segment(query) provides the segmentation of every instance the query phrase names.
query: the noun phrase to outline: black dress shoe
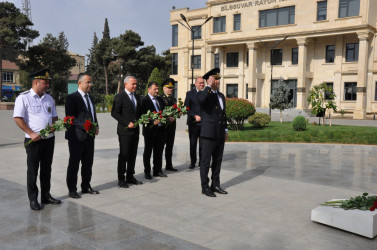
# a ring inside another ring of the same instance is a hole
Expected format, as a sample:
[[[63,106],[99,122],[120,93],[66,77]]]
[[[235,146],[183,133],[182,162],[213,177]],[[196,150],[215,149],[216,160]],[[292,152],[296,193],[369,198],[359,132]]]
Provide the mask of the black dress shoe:
[[[123,180],[118,182],[118,186],[122,188],[129,188],[128,183],[127,185],[126,181]]]
[[[69,192],[69,197],[76,199],[77,199],[81,198],[79,194],[75,191],[71,192]]]
[[[194,169],[195,168],[195,164],[190,164],[189,169]]]
[[[206,188],[202,189],[202,194],[203,194],[210,197],[216,197],[216,196],[210,188]]]
[[[220,187],[211,187],[212,191],[215,192],[222,194],[228,194],[228,192],[224,190]]]
[[[148,179],[152,179],[152,177],[150,173],[145,173],[145,178]]]
[[[99,191],[95,190],[90,187],[86,189],[84,189],[83,188],[82,193],[97,194],[100,194]]]
[[[41,202],[45,204],[61,204],[61,201],[54,198],[49,194],[47,195],[43,198],[41,198]]]
[[[176,168],[172,167],[166,167],[166,170],[169,171],[178,171]]]
[[[166,177],[168,176],[161,171],[158,173],[153,174],[153,176],[158,177]]]
[[[30,207],[32,210],[39,211],[41,210],[41,207],[39,203],[37,203],[39,202],[35,200],[30,202]]]
[[[126,182],[127,184],[140,185],[143,183],[139,181],[133,177],[132,178],[126,179]]]

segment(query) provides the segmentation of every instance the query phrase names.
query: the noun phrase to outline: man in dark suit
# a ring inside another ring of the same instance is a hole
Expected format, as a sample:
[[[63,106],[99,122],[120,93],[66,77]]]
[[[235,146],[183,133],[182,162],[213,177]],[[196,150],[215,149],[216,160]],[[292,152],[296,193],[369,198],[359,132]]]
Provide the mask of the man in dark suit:
[[[118,165],[117,169],[118,177],[118,186],[124,188],[129,188],[128,184],[136,184],[134,185],[143,184],[134,177],[134,171],[139,139],[139,127],[134,124],[141,116],[141,105],[140,96],[135,93],[137,86],[137,81],[135,77],[131,76],[127,76],[124,81],[125,90],[115,96],[111,113],[112,117],[118,121],[117,130],[118,138],[119,140],[120,152],[118,156]]]
[[[207,85],[204,90],[199,92],[198,97],[198,101],[200,105],[202,117],[201,131],[202,151],[202,157],[200,163],[200,170],[202,193],[210,197],[216,197],[215,192],[222,194],[227,194],[227,192],[220,187],[220,172],[222,160],[225,141],[227,140],[228,135],[227,133],[226,104],[224,95],[218,91],[220,83],[219,68],[215,68],[205,74],[203,77],[207,81]],[[212,173],[211,178],[212,182],[210,188],[208,175],[210,164]],[[210,163],[212,158],[212,163]]]
[[[200,107],[197,96],[199,91],[203,90],[204,86],[204,78],[198,77],[195,82],[195,89],[187,92],[184,104],[185,106],[190,108],[187,113],[187,122],[189,134],[190,148],[190,155],[191,163],[189,168],[194,170],[197,159],[197,143],[199,139],[199,165],[201,158],[201,151],[202,149],[200,141],[201,121],[201,114]]]
[[[160,177],[167,177],[162,170],[162,158],[164,142],[164,127],[157,118],[156,120],[152,121],[150,125],[146,126],[143,126],[144,146],[143,161],[144,165],[145,179],[152,179],[151,172],[150,158],[153,150],[153,176]],[[152,112],[158,112],[164,110],[164,103],[160,97],[158,97],[158,84],[155,82],[150,82],[148,85],[148,94],[142,98],[141,104],[142,110],[142,114],[148,113],[148,110]]]
[[[166,125],[165,130],[164,138],[165,158],[166,165],[165,169],[168,171],[177,171],[177,169],[173,167],[172,161],[172,157],[175,137],[176,127],[176,120],[173,118],[171,118]],[[163,88],[163,92],[160,96],[164,102],[165,107],[166,106],[172,106],[178,103],[176,99],[173,95],[174,83],[176,81],[172,78],[168,78],[168,79],[164,81]]]
[[[65,137],[68,141],[69,151],[70,155],[66,179],[70,197],[76,199],[81,197],[77,192],[77,177],[80,161],[82,165],[81,168],[82,184],[81,182],[82,193],[99,194],[99,192],[93,189],[90,184],[92,173],[92,169],[94,154],[94,143],[95,137],[90,135],[85,131],[83,126],[87,120],[98,123],[96,115],[94,103],[89,94],[92,84],[92,77],[86,73],[80,73],[78,77],[78,91],[71,94],[66,97],[65,110],[67,116],[74,116],[74,120],[73,125],[66,132]],[[98,135],[99,131],[97,125],[95,135]]]

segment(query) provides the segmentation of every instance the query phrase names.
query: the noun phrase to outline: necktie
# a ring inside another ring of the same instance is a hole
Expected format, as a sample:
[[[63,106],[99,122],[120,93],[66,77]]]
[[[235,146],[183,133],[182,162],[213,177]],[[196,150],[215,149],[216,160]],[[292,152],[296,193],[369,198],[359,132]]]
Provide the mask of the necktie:
[[[136,109],[136,105],[134,97],[134,94],[133,93],[129,94],[131,95],[131,100],[133,104],[135,111]]]
[[[157,99],[156,98],[152,98],[154,99],[158,110],[156,111],[160,111],[161,110]]]
[[[87,107],[90,114],[92,118],[92,121],[95,122],[93,118],[93,116],[92,112],[91,107],[88,96],[86,93],[84,96],[86,100],[87,104]]]

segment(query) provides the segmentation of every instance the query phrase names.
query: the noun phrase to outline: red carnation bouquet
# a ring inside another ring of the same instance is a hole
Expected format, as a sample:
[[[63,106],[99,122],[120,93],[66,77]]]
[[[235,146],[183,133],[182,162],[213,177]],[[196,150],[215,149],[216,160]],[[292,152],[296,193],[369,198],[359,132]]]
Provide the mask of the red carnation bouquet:
[[[46,138],[52,133],[69,129],[73,124],[74,118],[74,116],[68,116],[63,119],[64,120],[58,119],[51,127],[48,123],[46,126],[46,127],[39,132],[39,136],[42,138]],[[24,145],[26,149],[26,147],[34,141],[30,140]]]
[[[85,131],[91,136],[94,137],[96,133],[97,123],[93,122],[89,121],[91,120],[86,120],[83,126]]]

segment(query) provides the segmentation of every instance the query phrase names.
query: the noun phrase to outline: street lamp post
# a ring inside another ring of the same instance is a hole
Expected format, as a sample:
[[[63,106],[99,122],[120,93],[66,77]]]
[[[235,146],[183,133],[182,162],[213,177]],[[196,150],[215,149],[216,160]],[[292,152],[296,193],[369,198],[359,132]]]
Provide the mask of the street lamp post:
[[[270,64],[271,68],[270,75],[271,88],[272,88],[272,84],[273,70],[273,49],[275,48],[282,42],[288,38],[288,36],[285,36],[283,39],[275,41],[275,44],[271,47],[269,47],[271,55],[271,60]],[[269,114],[271,117],[271,108],[269,104]],[[260,41],[262,44],[263,45],[267,47],[265,42]]]
[[[194,65],[193,61],[194,53],[194,33],[202,27],[202,26],[213,18],[212,16],[208,17],[205,21],[205,22],[195,29],[189,24],[186,18],[183,14],[180,14],[180,15],[182,19],[186,24],[186,25],[183,23],[179,21],[178,22],[187,29],[191,32],[192,46],[191,63],[192,78],[191,89],[195,88],[194,87]]]

